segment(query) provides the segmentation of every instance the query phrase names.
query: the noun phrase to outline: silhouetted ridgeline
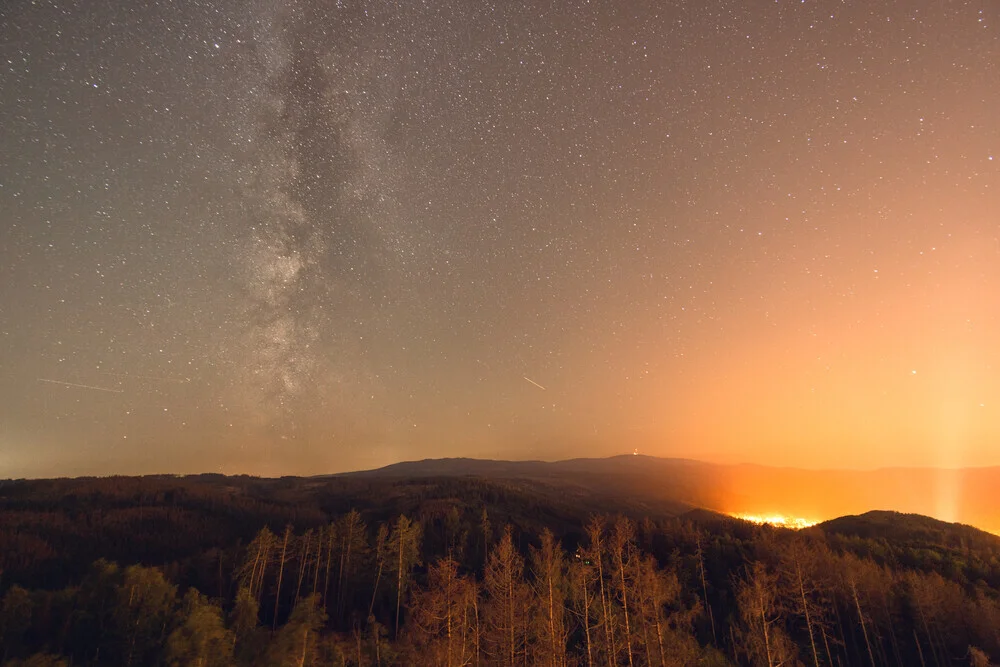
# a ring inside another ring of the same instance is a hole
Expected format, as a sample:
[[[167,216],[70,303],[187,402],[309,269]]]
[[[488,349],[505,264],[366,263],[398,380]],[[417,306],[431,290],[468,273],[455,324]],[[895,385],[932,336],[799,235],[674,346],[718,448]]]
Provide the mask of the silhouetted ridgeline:
[[[865,512],[875,508],[887,508],[970,524],[1000,534],[1000,467],[953,469],[917,468],[889,468],[873,470],[811,470],[744,464],[713,464],[692,460],[625,455],[599,459],[576,459],[553,462],[529,461],[488,461],[468,459],[436,459],[400,463],[372,471],[352,473],[348,476],[415,478],[421,477],[474,475],[494,479],[527,479],[587,488],[594,491],[667,502],[690,507],[706,507],[731,513],[764,514],[777,512],[815,520]]]
[[[583,463],[577,476],[546,470],[547,464],[517,464],[500,475],[455,464],[427,462],[419,473],[396,467],[383,474],[273,479],[211,475],[96,478],[0,482],[0,663],[15,665],[768,665],[983,665],[1000,657],[1000,539],[975,529],[913,515],[877,512],[837,519],[799,533],[749,524],[662,497],[627,492],[626,473],[609,470],[603,481]]]

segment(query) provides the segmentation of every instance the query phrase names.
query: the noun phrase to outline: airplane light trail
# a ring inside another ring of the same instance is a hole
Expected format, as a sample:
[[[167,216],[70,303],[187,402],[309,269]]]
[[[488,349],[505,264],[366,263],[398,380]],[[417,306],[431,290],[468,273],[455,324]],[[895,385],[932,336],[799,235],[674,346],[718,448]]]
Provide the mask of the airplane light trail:
[[[43,382],[62,385],[72,387],[88,389],[112,393],[123,393],[123,390],[95,386],[68,382],[52,379],[38,378],[38,382]]]
[[[525,376],[522,376],[524,380],[525,380],[530,383],[542,390],[546,390],[546,388],[538,383],[529,378]]]

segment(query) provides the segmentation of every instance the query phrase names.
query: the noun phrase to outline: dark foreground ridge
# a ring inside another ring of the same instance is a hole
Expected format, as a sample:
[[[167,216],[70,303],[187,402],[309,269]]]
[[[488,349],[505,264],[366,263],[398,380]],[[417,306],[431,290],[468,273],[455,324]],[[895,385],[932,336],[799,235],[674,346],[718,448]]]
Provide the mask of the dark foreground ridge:
[[[123,477],[7,481],[0,484],[0,663],[6,665],[622,665],[967,665],[1000,658],[1000,539],[983,531],[918,515],[876,511],[842,517],[799,532],[749,524],[691,502],[735,468],[682,460],[628,456],[556,462],[500,462],[452,459],[399,464],[378,470],[324,477],[267,479],[215,475]]]

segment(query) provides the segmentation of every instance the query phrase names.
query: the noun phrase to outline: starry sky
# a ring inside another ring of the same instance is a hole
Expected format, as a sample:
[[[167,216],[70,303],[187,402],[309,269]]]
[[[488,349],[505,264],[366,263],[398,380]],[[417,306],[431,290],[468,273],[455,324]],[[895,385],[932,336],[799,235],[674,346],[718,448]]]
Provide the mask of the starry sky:
[[[808,467],[1000,466],[1000,2],[978,1],[558,2],[182,0],[154,3],[65,0],[12,0],[0,4],[0,477],[169,472],[319,474],[441,456],[555,459],[628,453]]]

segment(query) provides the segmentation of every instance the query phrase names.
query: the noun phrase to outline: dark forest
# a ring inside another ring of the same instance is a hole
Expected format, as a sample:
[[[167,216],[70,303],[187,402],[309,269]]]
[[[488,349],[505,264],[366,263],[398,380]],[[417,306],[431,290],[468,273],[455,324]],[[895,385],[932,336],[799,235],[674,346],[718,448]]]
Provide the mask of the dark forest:
[[[986,665],[1000,657],[1000,540],[975,529],[918,516],[879,512],[835,520],[801,531],[754,525],[702,510],[675,512],[604,499],[600,503],[566,502],[558,487],[484,478],[366,479],[204,477],[125,477],[0,482],[0,638],[3,665],[301,665],[603,665],[871,665],[875,667]]]

